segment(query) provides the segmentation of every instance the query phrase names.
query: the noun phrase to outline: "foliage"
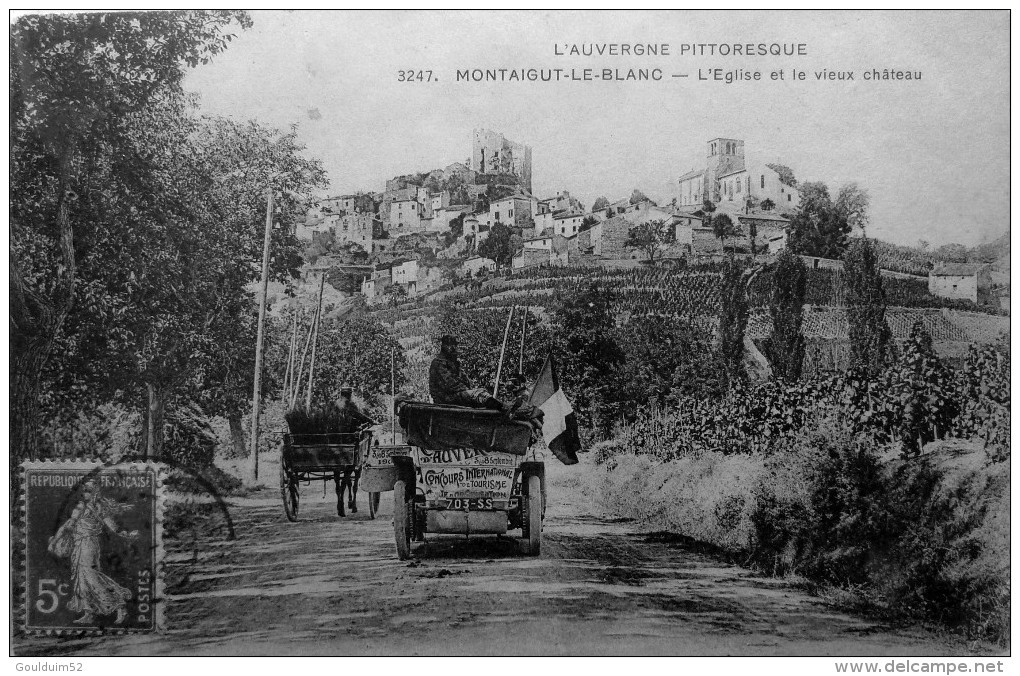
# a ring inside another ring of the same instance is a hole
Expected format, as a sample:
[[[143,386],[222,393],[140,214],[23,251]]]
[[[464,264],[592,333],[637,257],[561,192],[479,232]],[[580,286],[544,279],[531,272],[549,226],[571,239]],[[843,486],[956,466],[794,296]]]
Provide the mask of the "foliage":
[[[788,245],[794,253],[829,258],[839,258],[847,247],[851,226],[845,215],[833,201],[825,184],[818,182],[803,183],[800,189],[800,203],[790,223]]]
[[[767,166],[778,174],[780,182],[788,186],[793,187],[797,187],[797,181],[792,170],[788,166],[779,164],[767,164]]]
[[[186,402],[172,408],[171,413],[167,418],[165,454],[172,465],[191,467],[210,467],[213,462],[213,453],[217,444],[217,438],[202,410],[192,402]]]
[[[953,433],[958,436],[977,436],[985,442],[990,458],[997,461],[1007,459],[1010,455],[1010,347],[1007,337],[992,346],[971,346],[960,375],[961,411],[954,424]]]
[[[481,256],[495,261],[498,267],[504,267],[511,263],[515,250],[512,245],[513,231],[510,227],[498,222],[492,226],[486,239],[477,246],[477,253]]]
[[[874,249],[866,237],[855,241],[844,256],[847,313],[853,364],[871,376],[877,375],[889,356],[891,332],[885,319],[886,305],[885,293]]]
[[[179,100],[185,67],[204,63],[227,46],[231,23],[247,28],[251,21],[244,12],[178,12],[24,15],[11,28],[10,98],[11,102],[11,228],[12,462],[35,453],[39,429],[40,376],[74,304],[106,319],[116,316],[118,303],[110,301],[103,288],[106,279],[123,286],[131,281],[127,271],[119,272],[117,257],[106,258],[103,247],[115,247],[140,217],[161,213],[155,197],[165,192],[152,166],[162,158],[133,134],[138,122],[156,102]],[[88,340],[66,341],[80,346]]]
[[[620,388],[617,383],[616,369],[625,362],[626,356],[615,334],[615,317],[612,292],[594,285],[580,291],[568,302],[557,308],[553,324],[556,354],[562,369],[561,378],[568,397],[574,403],[580,424],[597,438],[604,438],[611,431],[620,411]]]
[[[910,339],[904,347],[896,366],[897,372],[895,380],[897,387],[894,392],[904,404],[903,419],[899,432],[903,447],[904,455],[920,454],[924,444],[944,436],[949,430],[959,411],[952,375],[935,354],[931,338],[920,321],[912,327]]]
[[[657,219],[640,224],[629,229],[627,238],[624,244],[629,247],[639,248],[645,253],[649,262],[654,263],[656,256],[660,251],[671,239],[672,229],[664,220]]]
[[[594,202],[591,209],[592,212],[597,212],[606,209],[610,204],[609,199],[603,196],[599,196]]]
[[[654,406],[658,403],[674,403],[685,397],[710,397],[716,395],[722,378],[721,366],[712,349],[711,333],[684,318],[673,316],[646,316],[634,318],[616,329],[617,341],[624,351],[625,361],[618,366],[616,376],[621,384],[621,399],[625,407],[622,412],[627,418],[633,418],[641,407]]]
[[[855,183],[842,186],[835,202],[836,210],[852,230],[859,229],[863,234],[870,219],[868,211],[870,203],[870,195]]]
[[[629,199],[630,204],[637,204],[644,201],[650,201],[648,197],[641,191],[637,189],[634,189]]]
[[[700,210],[701,214],[695,213],[697,215],[701,215],[703,219],[703,227],[711,227],[713,218],[713,215],[717,208],[715,204],[710,200],[706,198],[703,202],[702,206]]]
[[[584,232],[591,229],[592,227],[600,222],[594,215],[588,215],[584,217],[578,232]]]
[[[769,312],[772,322],[772,334],[764,341],[763,350],[777,377],[789,381],[795,381],[800,378],[805,352],[805,341],[802,329],[807,273],[803,260],[785,248],[777,258],[771,279],[772,292]]]
[[[396,381],[396,393],[405,385],[402,375],[406,358],[402,349],[381,324],[364,311],[328,320],[324,319],[319,329],[312,398],[313,407],[329,405],[339,398],[340,388],[345,385],[352,387],[355,393],[364,400],[369,408],[368,415],[375,417],[383,414],[391,389],[391,362]],[[286,365],[281,359],[274,367],[281,381]],[[307,367],[304,383],[301,388],[299,397],[303,402],[307,385]],[[278,350],[279,354],[286,355],[286,350]]]
[[[890,619],[923,619],[965,630],[970,637],[1007,641],[1009,622],[1008,518],[1008,469],[998,464],[963,471],[946,469],[933,462],[883,464],[854,432],[832,415],[819,420],[793,437],[778,440],[769,455],[673,454],[664,439],[672,438],[675,421],[654,414],[643,431],[630,427],[597,448],[603,469],[590,479],[598,506],[694,540],[771,575],[790,573],[845,590],[860,604],[867,604]]]
[[[774,210],[776,206],[774,201],[770,198],[766,198],[761,202],[760,207],[763,211],[770,211]]]
[[[721,304],[719,312],[718,351],[724,367],[726,387],[745,379],[743,363],[744,347],[744,339],[749,316],[749,312],[743,268],[732,258],[724,268],[720,283]]]
[[[726,214],[724,213],[712,218],[711,225],[713,233],[716,238],[720,239],[724,247],[726,239],[740,236],[741,232],[739,226]]]

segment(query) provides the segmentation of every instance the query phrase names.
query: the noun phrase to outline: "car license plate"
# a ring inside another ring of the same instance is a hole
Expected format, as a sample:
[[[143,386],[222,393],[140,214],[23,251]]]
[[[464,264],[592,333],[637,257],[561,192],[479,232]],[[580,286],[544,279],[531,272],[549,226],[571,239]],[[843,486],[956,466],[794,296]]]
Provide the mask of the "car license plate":
[[[448,500],[447,509],[472,511],[477,510],[491,510],[501,508],[503,501],[496,501],[492,498],[452,498]]]

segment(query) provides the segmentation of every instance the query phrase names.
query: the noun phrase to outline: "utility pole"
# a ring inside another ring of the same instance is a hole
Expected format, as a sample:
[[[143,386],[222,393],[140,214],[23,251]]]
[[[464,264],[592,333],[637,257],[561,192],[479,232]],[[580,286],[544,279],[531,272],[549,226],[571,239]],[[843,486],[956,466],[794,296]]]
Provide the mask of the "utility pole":
[[[258,480],[258,444],[261,397],[261,383],[263,367],[263,349],[270,253],[272,225],[273,201],[272,188],[267,188],[267,206],[261,278],[260,308],[258,321],[252,409],[252,423],[250,439],[250,451],[253,482]]]
[[[502,366],[510,331],[511,324],[516,306],[512,306],[508,316],[499,357],[492,396],[498,399],[498,388],[500,383]]]
[[[309,381],[308,385],[305,409],[310,412],[312,399],[314,376],[314,372],[316,357],[317,338],[321,321],[321,316],[325,277],[327,273],[323,270],[320,282],[320,287],[318,295],[318,299],[312,343],[312,348],[309,373]]]

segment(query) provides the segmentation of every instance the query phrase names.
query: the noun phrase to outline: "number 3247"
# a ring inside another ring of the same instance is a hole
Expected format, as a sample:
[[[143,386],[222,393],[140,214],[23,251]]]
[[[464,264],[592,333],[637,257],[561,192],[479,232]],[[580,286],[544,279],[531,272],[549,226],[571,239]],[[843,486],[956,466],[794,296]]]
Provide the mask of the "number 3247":
[[[425,82],[438,81],[438,78],[433,78],[433,71],[429,70],[398,70],[398,82]]]

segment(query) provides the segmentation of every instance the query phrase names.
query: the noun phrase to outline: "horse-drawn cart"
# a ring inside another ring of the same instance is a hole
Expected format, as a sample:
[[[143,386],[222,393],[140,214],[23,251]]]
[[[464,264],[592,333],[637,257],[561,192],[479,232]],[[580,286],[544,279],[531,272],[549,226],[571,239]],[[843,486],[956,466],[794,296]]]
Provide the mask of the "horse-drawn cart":
[[[394,529],[397,554],[400,559],[410,558],[412,542],[423,542],[426,533],[470,535],[504,535],[509,530],[521,529],[525,551],[536,556],[540,551],[545,502],[545,463],[525,460],[532,440],[532,426],[498,411],[404,401],[397,412],[410,447],[410,454],[391,456],[395,467],[394,496]]]
[[[299,509],[299,486],[301,482],[308,483],[312,481],[334,481],[338,500],[337,507],[338,515],[345,516],[343,501],[344,490],[348,491],[351,497],[349,505],[355,512],[358,482],[364,461],[371,446],[372,433],[369,429],[359,433],[343,434],[284,434],[281,449],[281,493],[287,518],[296,522]]]

